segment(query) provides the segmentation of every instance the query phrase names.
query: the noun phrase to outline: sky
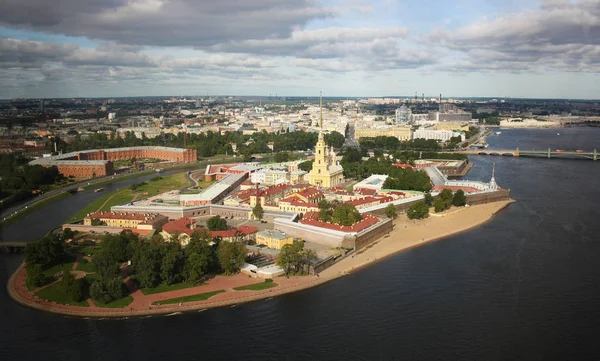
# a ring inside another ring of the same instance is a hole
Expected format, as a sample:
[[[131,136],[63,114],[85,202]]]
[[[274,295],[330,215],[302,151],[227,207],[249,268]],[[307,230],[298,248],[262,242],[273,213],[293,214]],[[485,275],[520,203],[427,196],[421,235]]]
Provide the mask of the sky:
[[[428,97],[497,97],[600,99],[600,0],[375,0],[39,0],[3,0],[0,15],[0,98],[118,97],[122,96],[199,95],[317,96],[321,90],[324,96],[371,97],[424,95]]]

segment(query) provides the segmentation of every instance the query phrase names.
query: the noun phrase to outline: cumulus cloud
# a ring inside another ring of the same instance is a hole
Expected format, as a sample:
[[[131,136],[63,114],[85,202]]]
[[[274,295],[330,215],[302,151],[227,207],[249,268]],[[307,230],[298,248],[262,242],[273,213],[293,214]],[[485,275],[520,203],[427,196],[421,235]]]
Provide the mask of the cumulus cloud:
[[[120,43],[137,45],[174,46],[189,46],[204,47],[232,40],[261,39],[269,37],[278,38],[286,37],[296,28],[302,27],[311,20],[329,17],[336,13],[332,10],[317,6],[310,0],[254,0],[250,1],[226,0],[63,0],[59,2],[44,0],[4,0],[0,14],[0,24],[10,27],[43,31],[74,36],[82,36],[92,39],[115,41]]]
[[[504,70],[517,71],[539,69],[556,69],[568,71],[598,71],[600,40],[600,0],[582,0],[576,3],[560,0],[547,0],[542,3],[540,8],[501,16],[490,21],[480,22],[454,30],[436,29],[430,32],[429,40],[432,44],[439,45],[466,55],[465,58],[445,66],[447,68],[471,70]]]
[[[372,44],[384,40],[391,40],[395,41],[407,37],[409,33],[408,28],[334,28],[311,30],[295,30],[288,38],[273,38],[230,41],[212,46],[211,50],[218,51],[248,53],[258,53],[272,55],[303,57],[307,58],[316,57],[337,57],[346,52],[351,52],[356,45]]]

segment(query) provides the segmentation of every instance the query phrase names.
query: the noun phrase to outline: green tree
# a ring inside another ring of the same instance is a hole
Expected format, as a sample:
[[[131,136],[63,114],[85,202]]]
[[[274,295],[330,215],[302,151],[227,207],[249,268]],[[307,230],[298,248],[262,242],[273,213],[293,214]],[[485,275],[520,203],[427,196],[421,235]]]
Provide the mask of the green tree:
[[[432,197],[431,193],[426,193],[424,197],[425,197],[425,202],[428,206],[432,206],[433,204],[433,195]]]
[[[27,264],[27,280],[31,286],[40,287],[48,283],[48,278],[44,275],[43,270],[41,265],[37,264]]]
[[[170,242],[172,243],[167,243],[162,247],[165,247],[165,253],[162,259],[161,270],[161,277],[164,282],[169,285],[178,281],[182,277],[183,256],[180,244],[176,242]]]
[[[287,276],[292,270],[297,272],[302,262],[302,253],[304,246],[304,242],[295,242],[293,243],[284,245],[281,249],[278,257],[276,263],[278,265],[284,269]]]
[[[446,211],[446,204],[444,200],[438,196],[438,197],[435,198],[434,203],[434,209],[436,213],[443,212],[445,209]]]
[[[443,207],[443,210],[449,209],[452,205],[453,199],[453,194],[451,190],[449,189],[443,189],[440,193],[437,198],[441,200],[441,205],[439,206]],[[435,207],[435,203],[434,201],[434,205]],[[437,209],[436,212],[438,212]]]
[[[201,229],[194,232],[191,237],[190,241],[185,249],[185,257],[183,273],[187,282],[195,282],[207,273],[211,267],[214,257],[212,248],[209,246],[208,242],[210,239],[205,229]]]
[[[68,270],[62,277],[60,284],[63,291],[68,297],[72,302],[81,302],[84,298],[84,289],[85,285],[84,284],[83,279],[75,279],[75,276]]]
[[[397,214],[397,211],[395,205],[390,203],[385,209],[385,213],[388,218],[395,218]]]
[[[148,288],[155,287],[160,282],[160,268],[162,259],[161,250],[161,243],[153,243],[142,241],[135,243],[132,256],[132,265],[137,278],[141,287]]]
[[[459,189],[454,195],[452,202],[453,205],[457,207],[462,207],[466,205],[466,197],[463,190]]]
[[[124,296],[125,290],[125,285],[121,277],[115,277],[108,280],[105,285],[107,293],[110,298],[110,301],[122,298]]]
[[[225,230],[229,229],[228,228],[227,221],[223,218],[222,218],[218,215],[212,217],[208,219],[207,224],[207,228],[212,231]]]
[[[243,264],[245,260],[245,253],[246,253],[244,244],[240,243],[224,242],[220,242],[217,248],[217,256],[221,269],[227,274],[232,274],[238,271]]]
[[[62,237],[65,241],[69,239],[73,239],[75,236],[75,232],[70,228],[65,228],[62,233]]]
[[[422,202],[419,202],[409,207],[407,211],[407,217],[410,219],[421,219],[426,218],[429,214],[429,208],[426,203]]]
[[[345,136],[340,133],[336,131],[334,131],[328,134],[325,134],[325,141],[328,146],[332,146],[335,148],[341,148],[345,141]]]
[[[339,225],[346,226],[351,226],[356,223],[363,219],[359,212],[354,205],[346,203],[342,203],[334,208],[332,217],[331,222]]]
[[[65,255],[65,243],[62,237],[54,235],[46,235],[41,239],[28,243],[25,248],[25,262],[29,264],[39,264],[43,266],[57,263],[63,260]]]
[[[314,161],[308,160],[298,164],[298,169],[302,170],[303,171],[309,172],[312,168]]]
[[[264,211],[259,201],[257,203],[253,209],[252,212],[254,217],[259,220],[262,220],[264,213]]]
[[[95,281],[91,284],[90,289],[90,296],[94,301],[105,304],[113,300],[111,298],[101,281]]]
[[[303,249],[300,254],[301,262],[303,266],[306,266],[306,271],[310,273],[310,266],[318,260],[318,257],[316,251],[311,249]],[[296,242],[298,243],[302,243],[303,245],[303,242]]]
[[[97,218],[93,218],[91,221],[91,225],[94,226],[106,226],[106,223]]]
[[[114,255],[102,248],[93,256],[93,262],[96,268],[96,271],[100,276],[103,282],[106,283],[110,279],[121,276],[121,272],[119,266],[118,260],[114,258]]]

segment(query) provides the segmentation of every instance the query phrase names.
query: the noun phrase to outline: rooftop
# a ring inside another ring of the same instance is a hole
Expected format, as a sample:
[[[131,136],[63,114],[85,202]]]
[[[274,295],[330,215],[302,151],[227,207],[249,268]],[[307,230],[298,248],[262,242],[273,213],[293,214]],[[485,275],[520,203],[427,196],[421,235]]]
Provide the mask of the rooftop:
[[[174,232],[181,232],[190,235],[196,230],[189,227],[196,224],[195,220],[191,218],[181,218],[174,221],[169,222],[162,226],[162,230],[170,234]]]
[[[257,233],[257,235],[259,235],[279,240],[282,240],[291,237],[291,236],[285,233],[274,230],[264,230]]]

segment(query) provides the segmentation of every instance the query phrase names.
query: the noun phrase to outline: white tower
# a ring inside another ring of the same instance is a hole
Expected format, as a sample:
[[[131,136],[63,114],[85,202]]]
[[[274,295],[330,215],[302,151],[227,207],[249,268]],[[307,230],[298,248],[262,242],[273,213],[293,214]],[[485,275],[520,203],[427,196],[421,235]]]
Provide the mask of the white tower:
[[[495,180],[495,161],[493,164],[492,176],[489,184],[491,192],[492,191],[494,191],[498,190],[498,186]]]

